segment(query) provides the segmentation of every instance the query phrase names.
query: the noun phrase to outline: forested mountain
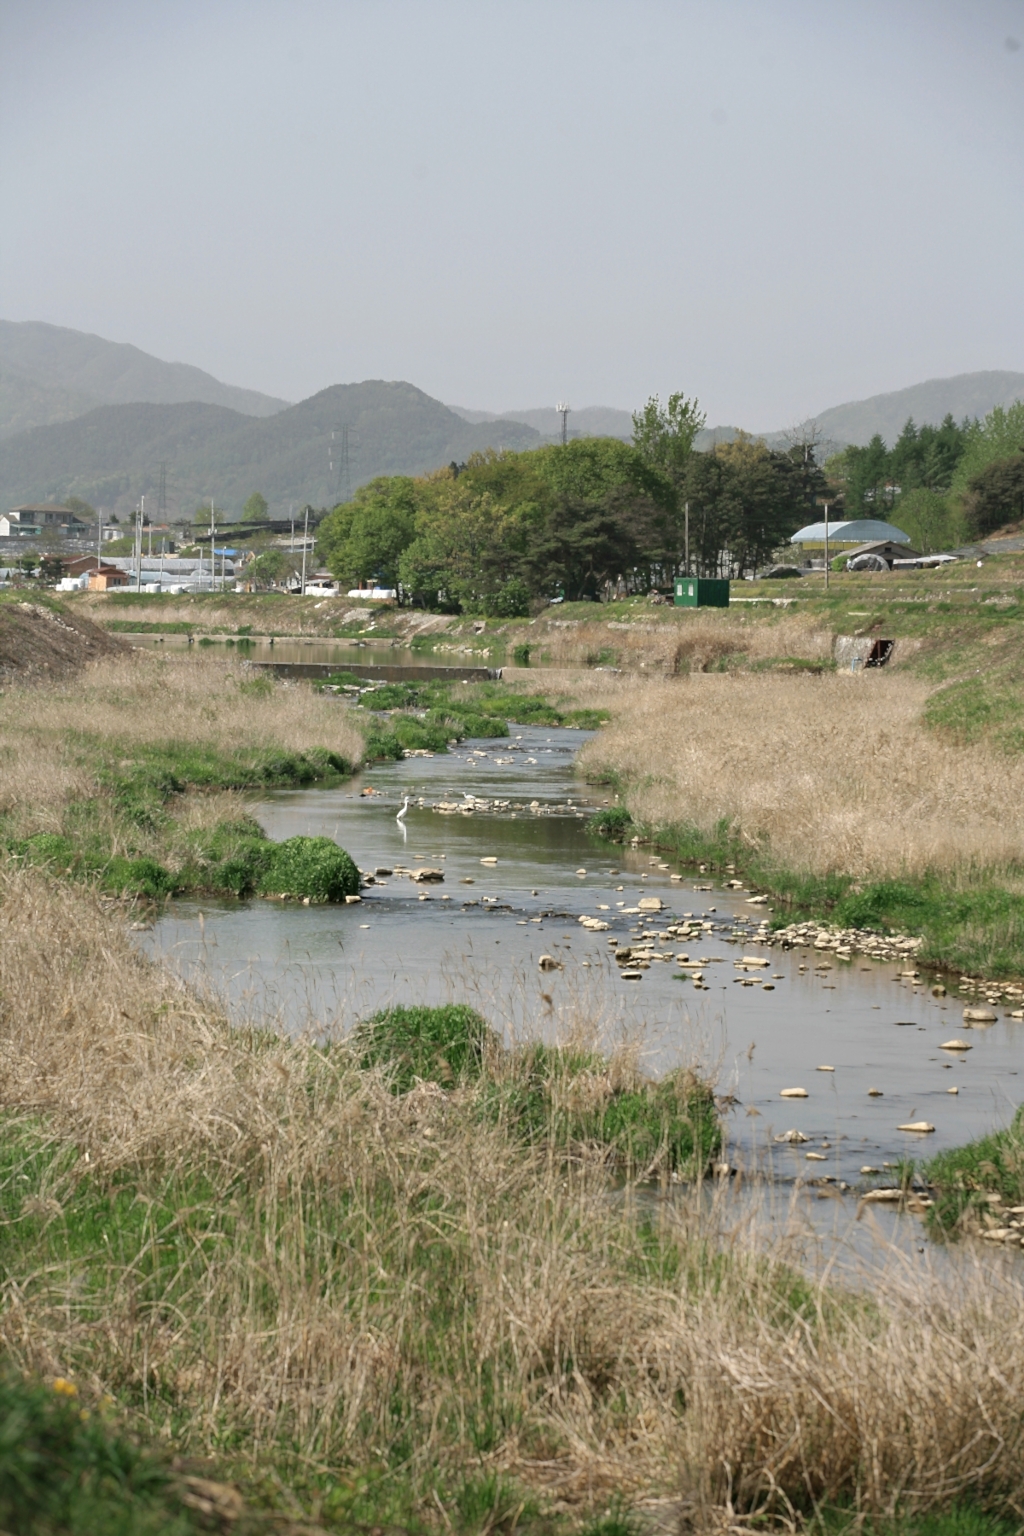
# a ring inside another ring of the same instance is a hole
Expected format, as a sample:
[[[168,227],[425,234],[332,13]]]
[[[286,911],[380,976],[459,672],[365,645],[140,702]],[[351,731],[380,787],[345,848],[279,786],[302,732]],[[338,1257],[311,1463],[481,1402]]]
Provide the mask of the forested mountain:
[[[288,402],[222,383],[196,366],[162,361],[131,345],[114,343],[93,335],[40,322],[0,322],[0,438],[32,427],[70,420],[102,404],[171,403],[199,402],[226,407],[249,416],[264,417],[286,408]]]
[[[370,380],[361,384],[337,385],[262,420],[211,403],[105,405],[73,420],[22,432],[7,440],[0,456],[0,506],[77,496],[109,513],[131,511],[141,495],[156,496],[161,464],[165,464],[168,513],[190,512],[210,496],[229,513],[237,512],[254,489],[263,492],[275,517],[287,514],[289,504],[333,505],[345,490],[341,428],[348,427],[349,490],[379,474],[420,474],[489,447],[527,448],[540,442],[538,434],[526,425],[501,421],[473,426],[411,384]]]
[[[919,426],[939,426],[948,415],[959,423],[966,418],[985,418],[995,407],[1007,407],[1024,396],[1024,374],[1005,371],[984,371],[931,380],[897,391],[827,409],[813,419],[824,437],[840,443],[867,445],[877,433],[890,448],[894,446],[906,422],[911,418]]]

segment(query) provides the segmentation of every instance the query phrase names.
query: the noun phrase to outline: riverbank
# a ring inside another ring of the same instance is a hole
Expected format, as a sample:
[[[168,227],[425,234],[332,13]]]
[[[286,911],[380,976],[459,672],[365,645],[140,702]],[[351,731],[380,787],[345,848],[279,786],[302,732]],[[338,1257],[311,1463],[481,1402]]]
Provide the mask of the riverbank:
[[[269,786],[337,782],[365,755],[364,737],[345,711],[307,689],[280,687],[237,666],[198,657],[155,657],[134,651],[94,662],[69,679],[6,688],[0,704],[0,750],[4,768],[0,794],[0,842],[9,855],[67,878],[87,880],[114,896],[162,897],[173,892],[212,891],[236,895],[281,888],[272,866],[278,854],[248,813],[246,793]],[[350,874],[341,883],[352,890]]]
[[[686,862],[712,870],[736,871],[772,897],[777,923],[810,917],[842,927],[890,930],[923,938],[918,960],[976,977],[1001,978],[1024,974],[1024,759],[983,740],[969,745],[927,721],[935,687],[918,676],[882,673],[772,678],[706,675],[616,687],[614,703],[596,678],[580,694],[604,694],[612,710],[612,721],[581,753],[580,769],[589,780],[610,785],[632,822],[628,835],[643,836]]]
[[[619,1531],[644,1518],[685,1519],[696,1530],[754,1515],[807,1521],[835,1506],[908,1522],[972,1498],[996,1515],[1024,1498],[1019,1397],[1024,1384],[1024,1304],[1019,1287],[993,1285],[982,1269],[952,1300],[936,1282],[880,1279],[869,1298],[809,1280],[738,1232],[722,1205],[680,1195],[670,1203],[638,1200],[626,1170],[625,1198],[610,1202],[606,1148],[564,1141],[559,1122],[644,1089],[628,1047],[600,1062],[587,1039],[568,1042],[556,1075],[535,1056],[503,1065],[481,1033],[472,1072],[448,1035],[396,1039],[371,1028],[349,1048],[229,1028],[215,1005],[136,953],[122,917],[82,887],[58,888],[41,873],[7,865],[0,872],[0,1100],[5,1125],[3,1349],[16,1368],[72,1384],[87,1410],[107,1394],[126,1425],[239,1489],[248,1506],[331,1529],[381,1525],[414,1530],[591,1529],[612,1510]]]

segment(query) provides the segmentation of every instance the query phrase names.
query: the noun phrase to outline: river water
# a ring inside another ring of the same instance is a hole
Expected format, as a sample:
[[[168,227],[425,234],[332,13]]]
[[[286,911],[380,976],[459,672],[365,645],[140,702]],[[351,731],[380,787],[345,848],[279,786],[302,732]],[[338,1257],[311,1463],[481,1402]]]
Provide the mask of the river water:
[[[726,890],[677,871],[649,853],[599,842],[586,831],[585,817],[609,796],[582,787],[572,770],[583,732],[514,726],[510,740],[468,742],[447,754],[378,766],[337,788],[274,792],[253,809],[272,839],[305,834],[336,838],[364,871],[387,870],[356,905],[321,907],[275,902],[175,901],[146,938],[149,949],[221,990],[236,1017],[274,1017],[288,1029],[341,1030],[388,1002],[469,1001],[509,1037],[595,1028],[606,1043],[637,1039],[653,1072],[681,1062],[717,1066],[719,1091],[735,1098],[728,1118],[731,1161],[784,1182],[826,1177],[855,1186],[886,1181],[888,1164],[954,1146],[1007,1123],[1024,1095],[1024,1023],[1002,1016],[991,1028],[964,1030],[961,999],[932,997],[928,987],[900,975],[903,965],[857,958],[815,971],[818,954],[759,945],[753,936],[765,911],[744,891]],[[653,939],[658,955],[637,981],[623,980],[609,940],[632,944],[689,916],[703,924],[698,937]],[[769,958],[757,985],[743,986],[733,962],[747,954]],[[682,954],[703,964],[706,990],[698,990],[674,958]],[[443,883],[420,885],[401,872],[425,865],[444,871]],[[896,1127],[924,1119],[936,1128],[926,1137]],[[970,1040],[971,1050],[953,1053],[940,1048],[952,1037]],[[584,914],[610,924],[605,931],[589,931],[578,922]],[[810,1138],[797,1146],[775,1140],[791,1128]],[[638,912],[641,898],[662,900],[661,913]],[[804,1087],[806,1099],[782,1099],[782,1089]],[[560,969],[540,970],[540,956],[551,955]],[[406,795],[411,798],[404,825],[395,818]]]
[[[265,637],[202,636],[198,640],[182,634],[162,635],[142,632],[126,634],[122,637],[138,648],[173,650],[217,648],[218,652],[258,663],[296,664],[309,663],[336,665],[340,672],[348,664],[407,666],[422,665],[425,660],[440,665],[488,665],[488,656],[468,646],[445,650],[427,657],[397,642],[292,637],[270,639]]]

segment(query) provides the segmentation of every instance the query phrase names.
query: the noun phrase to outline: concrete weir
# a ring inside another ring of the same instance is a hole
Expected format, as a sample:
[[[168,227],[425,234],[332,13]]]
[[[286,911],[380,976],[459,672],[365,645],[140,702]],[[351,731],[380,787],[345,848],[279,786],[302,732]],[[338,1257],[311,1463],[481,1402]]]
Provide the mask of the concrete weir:
[[[335,662],[247,662],[254,669],[268,671],[285,678],[323,679],[344,672],[369,681],[414,682],[430,681],[467,682],[498,681],[501,677],[503,669],[474,666],[456,666],[401,664],[366,664],[346,657]]]

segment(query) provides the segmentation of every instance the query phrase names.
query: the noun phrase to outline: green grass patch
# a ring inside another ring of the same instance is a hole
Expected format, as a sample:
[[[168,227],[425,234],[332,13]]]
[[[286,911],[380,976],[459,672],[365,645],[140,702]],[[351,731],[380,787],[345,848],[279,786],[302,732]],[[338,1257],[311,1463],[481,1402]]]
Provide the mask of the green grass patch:
[[[246,746],[225,750],[205,745],[119,743],[80,733],[67,739],[79,762],[96,774],[97,795],[67,807],[60,833],[41,832],[24,839],[6,835],[0,823],[0,847],[24,862],[46,868],[56,876],[91,881],[112,894],[158,900],[172,894],[207,892],[242,897],[258,892],[288,894],[317,901],[337,900],[358,890],[358,875],[347,854],[328,839],[329,851],[281,854],[254,820],[246,815],[197,831],[184,832],[175,816],[175,799],[189,791],[223,789],[258,790],[281,786],[337,782],[349,774],[352,766],[336,752],[315,748],[302,752]]]
[[[587,821],[587,830],[593,834],[610,841],[624,842],[634,821],[625,807],[616,806],[603,808],[592,815]]]
[[[922,1172],[935,1191],[935,1203],[928,1215],[932,1225],[951,1232],[964,1224],[966,1218],[987,1208],[986,1196],[991,1193],[998,1194],[1006,1205],[1024,1205],[1024,1105],[1017,1110],[1010,1126],[959,1147],[939,1153],[925,1164]]]
[[[22,1377],[8,1368],[0,1373],[0,1527],[12,1536],[161,1536],[185,1536],[202,1528],[181,1503],[178,1483],[173,1477],[166,1457],[143,1451],[119,1430],[105,1412],[84,1406],[73,1384],[57,1379],[56,1387]]]
[[[533,1143],[550,1142],[564,1150],[585,1146],[605,1147],[614,1163],[634,1172],[663,1167],[697,1177],[722,1145],[720,1120],[709,1088],[691,1073],[682,1070],[655,1081],[632,1086],[618,1083],[606,1059],[598,1053],[537,1043],[506,1051],[483,1018],[465,1004],[434,1007],[395,1007],[381,1012],[357,1026],[352,1038],[362,1069],[384,1068],[393,1093],[407,1093],[419,1080],[434,1082],[447,1089],[483,1080],[480,1102],[485,1112],[517,1137]]]
[[[433,1081],[447,1087],[479,1078],[487,1049],[497,1047],[497,1038],[477,1012],[463,1004],[434,1007],[396,1007],[379,1012],[356,1027],[353,1040],[362,1069],[384,1068],[393,1093],[408,1092],[418,1079]]]
[[[346,895],[356,895],[359,889],[359,872],[349,855],[328,837],[295,836],[279,844],[269,843],[269,859],[258,880],[257,890],[264,895],[277,895],[319,903],[343,901]]]
[[[170,635],[191,635],[195,627],[192,623],[183,621],[155,621],[109,620],[104,621],[101,616],[99,621],[105,629],[117,633],[146,633]]]
[[[522,693],[499,682],[454,684],[439,680],[419,682],[388,682],[363,690],[360,700],[369,758],[399,758],[404,750],[444,751],[450,742],[471,739],[507,737],[509,723],[597,730],[610,717],[604,709],[559,709],[540,696]],[[326,689],[351,687],[361,681],[354,674],[344,671],[331,675],[318,686]],[[390,717],[385,724],[379,717],[386,711]]]

